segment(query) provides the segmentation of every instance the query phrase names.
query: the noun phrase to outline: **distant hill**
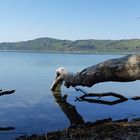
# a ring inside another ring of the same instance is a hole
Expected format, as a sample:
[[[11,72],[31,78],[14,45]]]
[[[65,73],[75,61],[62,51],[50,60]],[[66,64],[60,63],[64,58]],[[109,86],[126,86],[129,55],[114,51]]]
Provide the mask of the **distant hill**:
[[[74,41],[68,40],[62,40],[50,38],[38,38],[38,39],[26,41],[16,42],[8,42],[0,43],[0,50],[22,50],[41,51],[52,51],[59,52],[57,51],[66,52],[81,52],[86,53],[99,52],[140,52],[140,39],[119,40],[97,40],[93,39],[85,40],[78,40]]]

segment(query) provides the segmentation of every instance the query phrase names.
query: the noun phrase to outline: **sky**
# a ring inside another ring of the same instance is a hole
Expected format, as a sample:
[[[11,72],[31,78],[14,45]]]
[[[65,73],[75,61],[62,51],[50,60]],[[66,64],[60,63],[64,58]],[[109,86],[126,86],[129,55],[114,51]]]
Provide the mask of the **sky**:
[[[31,40],[37,38],[44,37],[48,37],[60,39],[76,40],[83,39],[123,39],[140,38],[140,0],[0,0],[0,42],[14,42],[18,41]]]

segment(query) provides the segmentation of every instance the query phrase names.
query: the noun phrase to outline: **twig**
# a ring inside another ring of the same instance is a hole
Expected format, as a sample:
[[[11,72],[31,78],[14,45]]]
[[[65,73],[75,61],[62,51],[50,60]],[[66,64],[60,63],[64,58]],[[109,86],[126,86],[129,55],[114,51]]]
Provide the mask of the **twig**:
[[[80,91],[85,94],[89,94],[87,93],[81,89],[80,88],[76,88],[75,86],[75,90],[78,91]]]

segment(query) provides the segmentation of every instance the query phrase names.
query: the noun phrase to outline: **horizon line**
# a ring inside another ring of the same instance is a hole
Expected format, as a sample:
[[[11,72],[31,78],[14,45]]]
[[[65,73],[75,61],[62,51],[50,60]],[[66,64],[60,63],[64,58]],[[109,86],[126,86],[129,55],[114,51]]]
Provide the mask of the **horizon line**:
[[[82,39],[84,38],[80,39],[62,39],[50,37],[39,37],[37,38],[28,39],[24,40],[14,41],[4,41],[0,42],[1,43],[15,43],[22,42],[31,41],[39,39],[52,39],[59,40],[63,40],[74,41],[72,42],[76,41],[89,40],[111,40],[115,41],[126,40],[140,40],[140,38],[129,38],[115,39],[106,39],[92,38],[88,38]]]

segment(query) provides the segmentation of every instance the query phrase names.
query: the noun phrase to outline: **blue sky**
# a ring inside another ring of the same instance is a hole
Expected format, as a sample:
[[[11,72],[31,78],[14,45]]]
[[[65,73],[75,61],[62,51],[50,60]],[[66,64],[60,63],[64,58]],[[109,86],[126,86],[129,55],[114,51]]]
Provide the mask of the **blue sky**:
[[[29,40],[41,37],[50,37],[60,39],[68,39],[72,40],[83,39],[121,39],[140,38],[140,0],[0,0],[0,42]]]

